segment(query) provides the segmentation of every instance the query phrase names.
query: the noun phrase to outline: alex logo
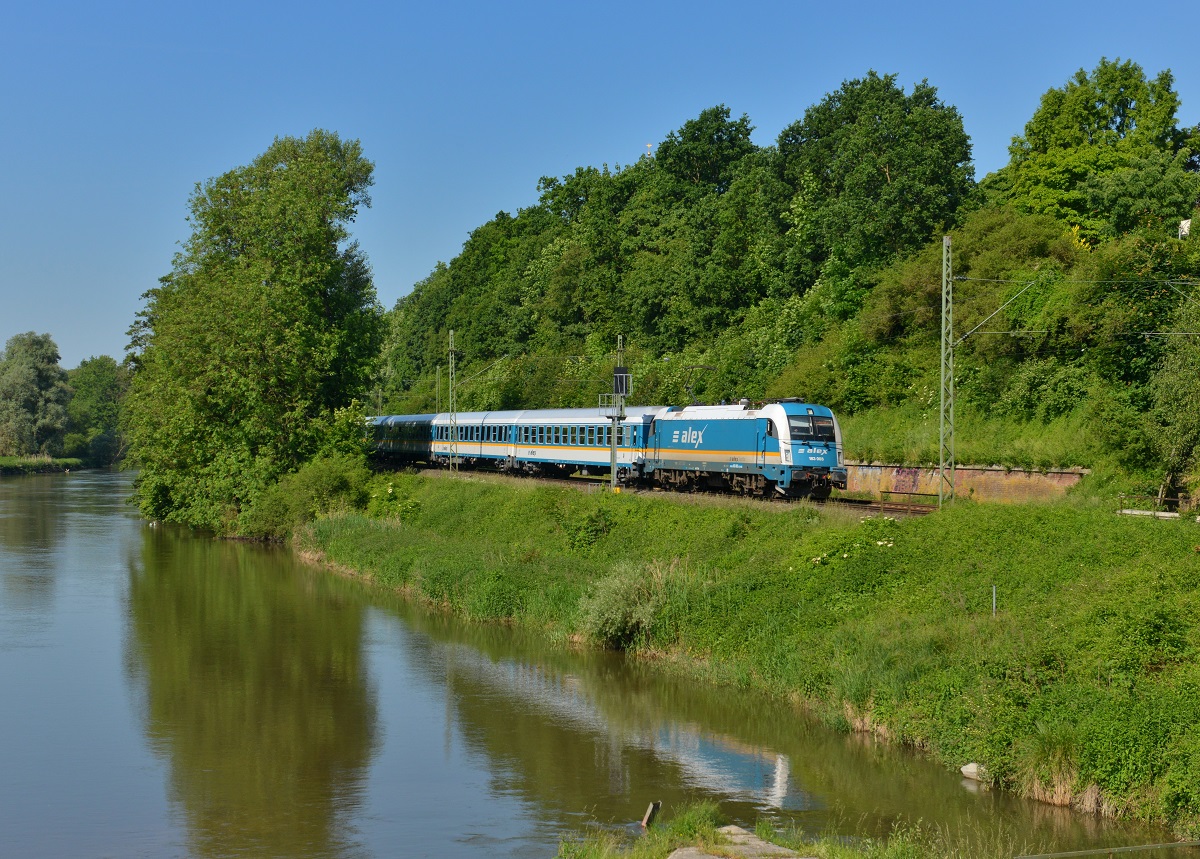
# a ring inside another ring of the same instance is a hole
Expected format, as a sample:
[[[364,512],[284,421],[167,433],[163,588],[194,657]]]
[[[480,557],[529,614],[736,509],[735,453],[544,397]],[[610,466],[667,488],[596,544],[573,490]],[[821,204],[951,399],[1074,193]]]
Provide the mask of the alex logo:
[[[672,436],[672,444],[691,444],[697,448],[703,443],[703,439],[707,424],[704,429],[698,430],[693,429],[683,430],[674,430]]]

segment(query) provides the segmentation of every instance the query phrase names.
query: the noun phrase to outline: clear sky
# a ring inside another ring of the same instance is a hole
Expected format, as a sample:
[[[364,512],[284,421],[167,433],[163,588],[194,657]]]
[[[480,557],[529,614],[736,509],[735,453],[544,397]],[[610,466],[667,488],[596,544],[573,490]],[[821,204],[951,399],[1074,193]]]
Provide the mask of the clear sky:
[[[66,2],[6,3],[0,32],[0,341],[28,329],[53,335],[68,369],[91,355],[121,356],[142,293],[168,272],[177,244],[188,236],[187,201],[196,183],[249,162],[279,135],[301,136],[319,126],[359,140],[376,167],[373,207],[361,214],[353,231],[371,261],[380,301],[389,308],[437,265],[456,256],[470,231],[502,210],[512,212],[536,202],[539,176],[568,174],[581,165],[627,165],[707,107],[722,103],[755,125],[754,140],[764,146],[828,92],[870,70],[895,74],[906,89],[925,78],[961,113],[973,142],[977,179],[1006,163],[1009,138],[1020,133],[1044,92],[1105,57],[1135,60],[1150,74],[1173,70],[1186,126],[1200,122],[1200,52],[1189,4],[1111,2],[901,3],[720,2],[342,2]]]

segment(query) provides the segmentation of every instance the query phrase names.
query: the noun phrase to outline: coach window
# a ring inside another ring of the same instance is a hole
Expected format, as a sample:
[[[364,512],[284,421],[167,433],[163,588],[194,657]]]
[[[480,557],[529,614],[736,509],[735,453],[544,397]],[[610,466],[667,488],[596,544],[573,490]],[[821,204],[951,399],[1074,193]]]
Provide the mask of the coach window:
[[[552,428],[553,438],[553,444],[559,444],[560,440],[560,427],[556,426]]]

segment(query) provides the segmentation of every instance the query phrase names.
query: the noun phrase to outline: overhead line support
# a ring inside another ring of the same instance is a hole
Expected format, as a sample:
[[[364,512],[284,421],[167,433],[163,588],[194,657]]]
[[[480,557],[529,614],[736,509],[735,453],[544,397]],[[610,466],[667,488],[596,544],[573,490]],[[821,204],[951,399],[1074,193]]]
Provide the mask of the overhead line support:
[[[938,500],[939,507],[954,500],[955,464],[954,433],[954,367],[953,308],[951,236],[943,236],[942,273],[941,361],[940,404],[940,446]]]

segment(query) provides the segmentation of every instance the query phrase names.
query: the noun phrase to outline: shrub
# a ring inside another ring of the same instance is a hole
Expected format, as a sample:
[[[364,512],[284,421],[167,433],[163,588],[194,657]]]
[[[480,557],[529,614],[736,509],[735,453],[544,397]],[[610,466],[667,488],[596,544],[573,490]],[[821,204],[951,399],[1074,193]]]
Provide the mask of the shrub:
[[[369,474],[362,455],[337,454],[311,461],[292,474],[286,475],[276,484],[263,491],[241,514],[237,530],[240,535],[253,538],[280,540],[287,538],[297,526],[334,511],[360,509],[366,506],[368,499],[367,485]]]

